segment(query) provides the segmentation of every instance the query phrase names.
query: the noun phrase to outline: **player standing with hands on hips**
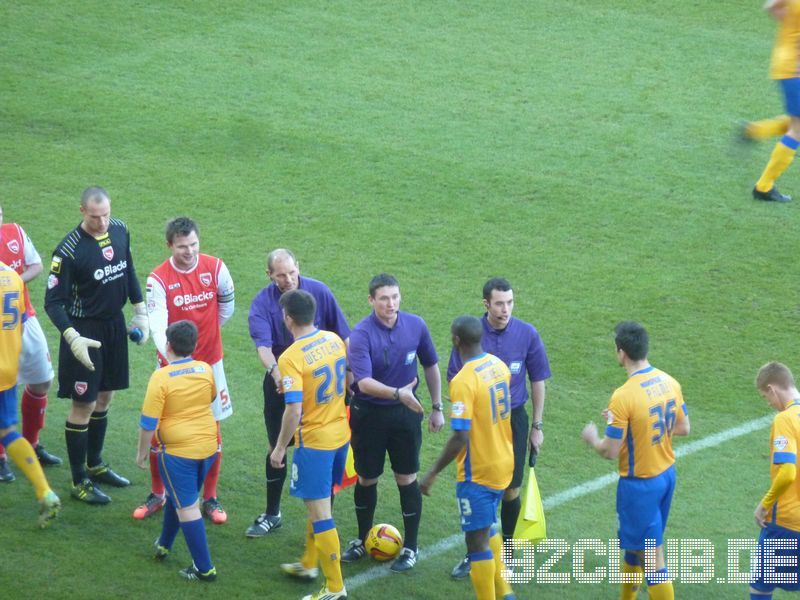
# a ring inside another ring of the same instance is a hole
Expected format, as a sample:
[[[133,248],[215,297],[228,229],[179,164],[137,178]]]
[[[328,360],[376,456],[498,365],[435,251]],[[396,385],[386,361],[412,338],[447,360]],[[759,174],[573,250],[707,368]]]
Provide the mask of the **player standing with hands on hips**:
[[[359,476],[353,496],[360,537],[351,541],[342,555],[342,562],[353,562],[367,554],[364,542],[373,522],[377,501],[377,483],[383,471],[387,452],[398,488],[404,525],[403,547],[390,568],[395,572],[406,572],[414,567],[418,557],[417,539],[422,509],[422,498],[417,479],[422,436],[423,409],[415,395],[418,379],[418,361],[422,366],[432,405],[428,428],[432,432],[440,431],[444,423],[441,400],[441,380],[438,365],[438,357],[427,326],[420,316],[399,311],[401,298],[398,279],[382,272],[370,280],[368,300],[374,311],[357,324],[351,334],[348,357],[354,380],[354,397],[351,404],[350,420],[355,467]]]
[[[511,371],[511,422],[514,456],[514,469],[512,478],[503,495],[500,512],[503,540],[512,539],[521,508],[520,491],[524,476],[524,469],[529,448],[532,453],[538,453],[544,439],[543,428],[543,415],[545,399],[545,381],[551,374],[544,345],[536,328],[531,324],[513,317],[514,303],[514,292],[509,282],[502,278],[492,278],[486,282],[483,288],[483,304],[486,312],[481,319],[483,331],[481,346],[484,351],[501,359]],[[447,374],[448,380],[452,380],[464,364],[455,346],[451,353]],[[453,578],[459,579],[469,576],[470,562],[467,555],[450,573]],[[530,380],[533,419],[530,426],[526,407],[528,396],[526,380]]]
[[[204,481],[203,500],[203,511],[214,524],[221,524],[227,522],[227,515],[217,499],[217,486],[222,458],[222,442],[219,430],[220,422],[232,414],[232,406],[223,365],[223,350],[220,329],[234,313],[234,285],[227,266],[218,258],[200,253],[199,229],[196,223],[188,217],[180,217],[167,222],[166,239],[171,256],[148,275],[146,286],[147,305],[152,337],[156,347],[159,366],[166,366],[166,331],[169,324],[186,319],[196,324],[198,331],[198,341],[192,357],[210,364],[213,370],[217,393],[212,406],[218,430],[218,449],[215,460]],[[150,460],[152,489],[145,502],[134,510],[133,517],[139,519],[147,518],[163,507],[165,500],[165,487],[159,473],[155,443]]]
[[[127,335],[129,330],[138,328],[142,334],[139,344],[144,344],[149,337],[149,323],[140,285],[137,279],[130,248],[130,234],[125,223],[111,217],[111,202],[107,192],[101,187],[89,187],[82,193],[80,204],[82,222],[61,241],[53,254],[45,299],[45,311],[62,335],[59,353],[59,397],[71,398],[72,402],[65,429],[66,441],[73,482],[71,496],[88,504],[107,504],[112,499],[95,484],[100,483],[121,487],[129,485],[129,480],[112,471],[101,458],[108,421],[108,410],[115,390],[127,389],[129,382]],[[129,299],[132,304],[134,315],[127,328],[122,308]]]

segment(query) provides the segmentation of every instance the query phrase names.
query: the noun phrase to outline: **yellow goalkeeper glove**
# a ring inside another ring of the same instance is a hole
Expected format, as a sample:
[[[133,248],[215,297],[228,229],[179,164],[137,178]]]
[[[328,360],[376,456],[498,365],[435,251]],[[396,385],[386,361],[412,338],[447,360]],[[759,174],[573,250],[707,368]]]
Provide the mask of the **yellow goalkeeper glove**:
[[[73,354],[78,361],[91,371],[95,370],[94,365],[89,355],[89,348],[99,348],[103,345],[99,341],[83,337],[72,327],[70,327],[63,332],[64,340],[68,343]]]

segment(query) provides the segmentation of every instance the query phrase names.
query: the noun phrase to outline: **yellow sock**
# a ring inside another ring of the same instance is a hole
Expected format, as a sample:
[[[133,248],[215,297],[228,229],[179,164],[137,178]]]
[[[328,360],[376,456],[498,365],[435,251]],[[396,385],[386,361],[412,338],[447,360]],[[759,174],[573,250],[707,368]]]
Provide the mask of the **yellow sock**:
[[[344,587],[340,562],[340,545],[337,531],[335,527],[333,518],[324,520],[313,522],[314,541],[319,557],[319,562],[326,579],[326,587],[331,592],[340,592]]]
[[[758,191],[763,192],[769,192],[773,187],[776,179],[787,169],[794,159],[798,145],[798,141],[785,134],[776,145],[765,169],[755,186]]]
[[[657,585],[649,585],[648,590],[649,598],[656,600],[674,600],[674,590],[671,580]]]
[[[760,140],[785,134],[788,131],[791,118],[787,115],[781,115],[774,118],[761,120],[748,123],[745,129],[746,136],[752,139]]]
[[[33,485],[38,500],[41,500],[50,488],[40,464],[32,447],[28,441],[17,433],[17,438],[5,444],[7,454]],[[8,435],[4,440],[8,440]]]
[[[508,582],[503,578],[502,573],[505,567],[503,560],[503,543],[501,535],[498,532],[489,539],[490,548],[493,554],[495,570],[494,575],[495,592],[497,596],[501,598],[508,594],[514,592]]]
[[[634,600],[636,597],[642,582],[643,576],[643,570],[641,566],[630,564],[624,559],[622,566],[622,574],[633,573],[637,574],[637,580],[633,583],[622,583],[620,596],[621,600]]]
[[[307,519],[306,535],[304,552],[300,560],[303,567],[307,569],[315,568],[317,566],[318,558],[318,552],[314,537],[313,525],[310,519]]]
[[[470,578],[476,593],[477,600],[495,600],[495,563],[491,550],[483,552],[467,554],[471,562],[470,574]]]

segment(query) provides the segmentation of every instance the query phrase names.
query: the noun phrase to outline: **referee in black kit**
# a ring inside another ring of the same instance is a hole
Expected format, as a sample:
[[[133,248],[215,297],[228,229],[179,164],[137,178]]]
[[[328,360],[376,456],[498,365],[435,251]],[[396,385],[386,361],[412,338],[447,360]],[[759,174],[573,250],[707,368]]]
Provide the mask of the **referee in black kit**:
[[[61,241],[53,254],[45,299],[45,311],[62,335],[59,352],[58,376],[59,384],[58,396],[73,399],[66,425],[66,441],[73,482],[72,497],[90,504],[107,504],[111,499],[95,483],[124,487],[131,482],[112,471],[101,458],[107,426],[107,414],[114,390],[126,389],[129,383],[127,331],[136,327],[143,332],[138,344],[144,344],[149,336],[149,323],[140,285],[137,279],[130,251],[130,237],[126,224],[111,217],[111,203],[106,191],[99,187],[90,187],[83,192],[80,203],[82,222]],[[122,309],[129,298],[135,315],[127,328]]]

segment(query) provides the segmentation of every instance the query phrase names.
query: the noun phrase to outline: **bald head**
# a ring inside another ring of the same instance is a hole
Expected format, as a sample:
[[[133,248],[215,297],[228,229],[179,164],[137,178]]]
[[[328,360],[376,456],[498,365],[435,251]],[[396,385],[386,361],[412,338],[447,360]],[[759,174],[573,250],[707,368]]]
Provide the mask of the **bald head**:
[[[280,248],[269,253],[267,257],[267,274],[271,280],[278,288],[281,294],[298,288],[299,282],[299,266],[294,254],[289,250]]]

